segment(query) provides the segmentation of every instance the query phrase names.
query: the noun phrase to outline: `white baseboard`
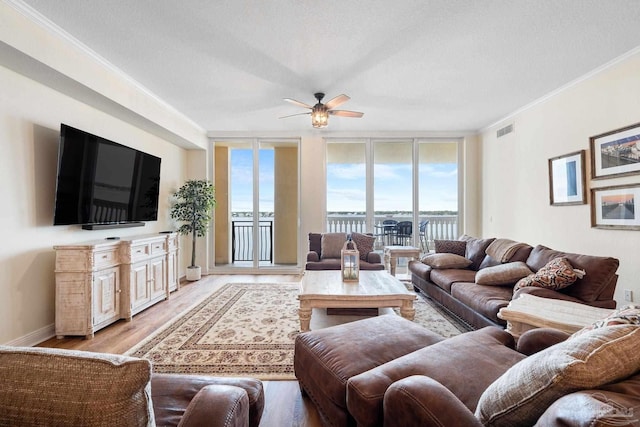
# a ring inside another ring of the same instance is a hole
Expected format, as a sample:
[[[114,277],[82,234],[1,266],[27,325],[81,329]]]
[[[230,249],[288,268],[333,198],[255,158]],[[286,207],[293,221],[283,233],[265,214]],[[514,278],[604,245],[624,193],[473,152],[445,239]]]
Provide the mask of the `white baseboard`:
[[[5,345],[11,346],[28,347],[34,346],[55,336],[55,324],[51,324],[40,329],[18,338],[7,343]]]

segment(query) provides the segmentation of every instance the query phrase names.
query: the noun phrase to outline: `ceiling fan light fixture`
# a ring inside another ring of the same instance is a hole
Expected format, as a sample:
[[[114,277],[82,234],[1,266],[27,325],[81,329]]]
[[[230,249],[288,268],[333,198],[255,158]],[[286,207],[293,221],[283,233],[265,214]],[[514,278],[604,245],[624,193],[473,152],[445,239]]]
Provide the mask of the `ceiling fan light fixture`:
[[[311,115],[312,126],[315,128],[325,128],[328,124],[329,113],[326,107],[320,103],[319,103],[314,106],[312,110]]]

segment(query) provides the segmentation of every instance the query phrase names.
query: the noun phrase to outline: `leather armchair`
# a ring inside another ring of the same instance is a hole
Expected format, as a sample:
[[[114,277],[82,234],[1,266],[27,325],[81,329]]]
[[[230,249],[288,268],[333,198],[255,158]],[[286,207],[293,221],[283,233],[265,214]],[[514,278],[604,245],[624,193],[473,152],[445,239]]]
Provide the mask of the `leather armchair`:
[[[483,425],[473,412],[473,408],[462,402],[458,392],[454,392],[440,382],[426,375],[413,375],[394,382],[384,393],[383,404],[384,409],[383,420],[385,427],[432,426],[458,426],[479,427]],[[561,397],[548,407],[537,421],[536,425],[564,427],[589,427],[597,425],[636,426],[640,423],[640,372],[625,379],[593,389],[574,392]],[[532,354],[549,346],[564,340],[570,335],[554,329],[541,328],[525,332],[519,340],[517,351],[526,354]]]
[[[207,425],[216,420],[226,426],[243,426],[258,427],[264,407],[264,396],[262,384],[259,380],[248,378],[235,378],[170,374],[153,374],[151,378],[151,389],[155,420],[158,426],[167,426],[178,425],[186,427]]]

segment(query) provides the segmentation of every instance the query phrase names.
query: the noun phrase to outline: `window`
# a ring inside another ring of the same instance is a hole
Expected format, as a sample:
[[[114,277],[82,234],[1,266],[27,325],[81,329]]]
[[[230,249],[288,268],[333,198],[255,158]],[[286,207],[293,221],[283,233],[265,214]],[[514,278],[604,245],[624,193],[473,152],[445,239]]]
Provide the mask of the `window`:
[[[458,178],[458,139],[373,139],[351,140],[327,139],[327,232],[368,232],[379,236],[378,247],[387,244],[403,244],[419,246],[426,250],[432,247],[434,239],[458,238],[457,226],[459,197]],[[410,222],[408,227],[403,228],[401,233],[382,222]]]

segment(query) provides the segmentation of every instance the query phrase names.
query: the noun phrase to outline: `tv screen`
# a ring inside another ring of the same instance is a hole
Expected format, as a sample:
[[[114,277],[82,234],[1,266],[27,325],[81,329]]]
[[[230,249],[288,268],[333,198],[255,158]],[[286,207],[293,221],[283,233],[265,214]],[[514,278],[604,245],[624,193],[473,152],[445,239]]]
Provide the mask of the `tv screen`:
[[[160,158],[66,125],[61,123],[59,154],[58,159],[56,195],[54,219],[54,225],[91,224],[123,224],[136,222],[157,220],[158,200],[160,176]]]

